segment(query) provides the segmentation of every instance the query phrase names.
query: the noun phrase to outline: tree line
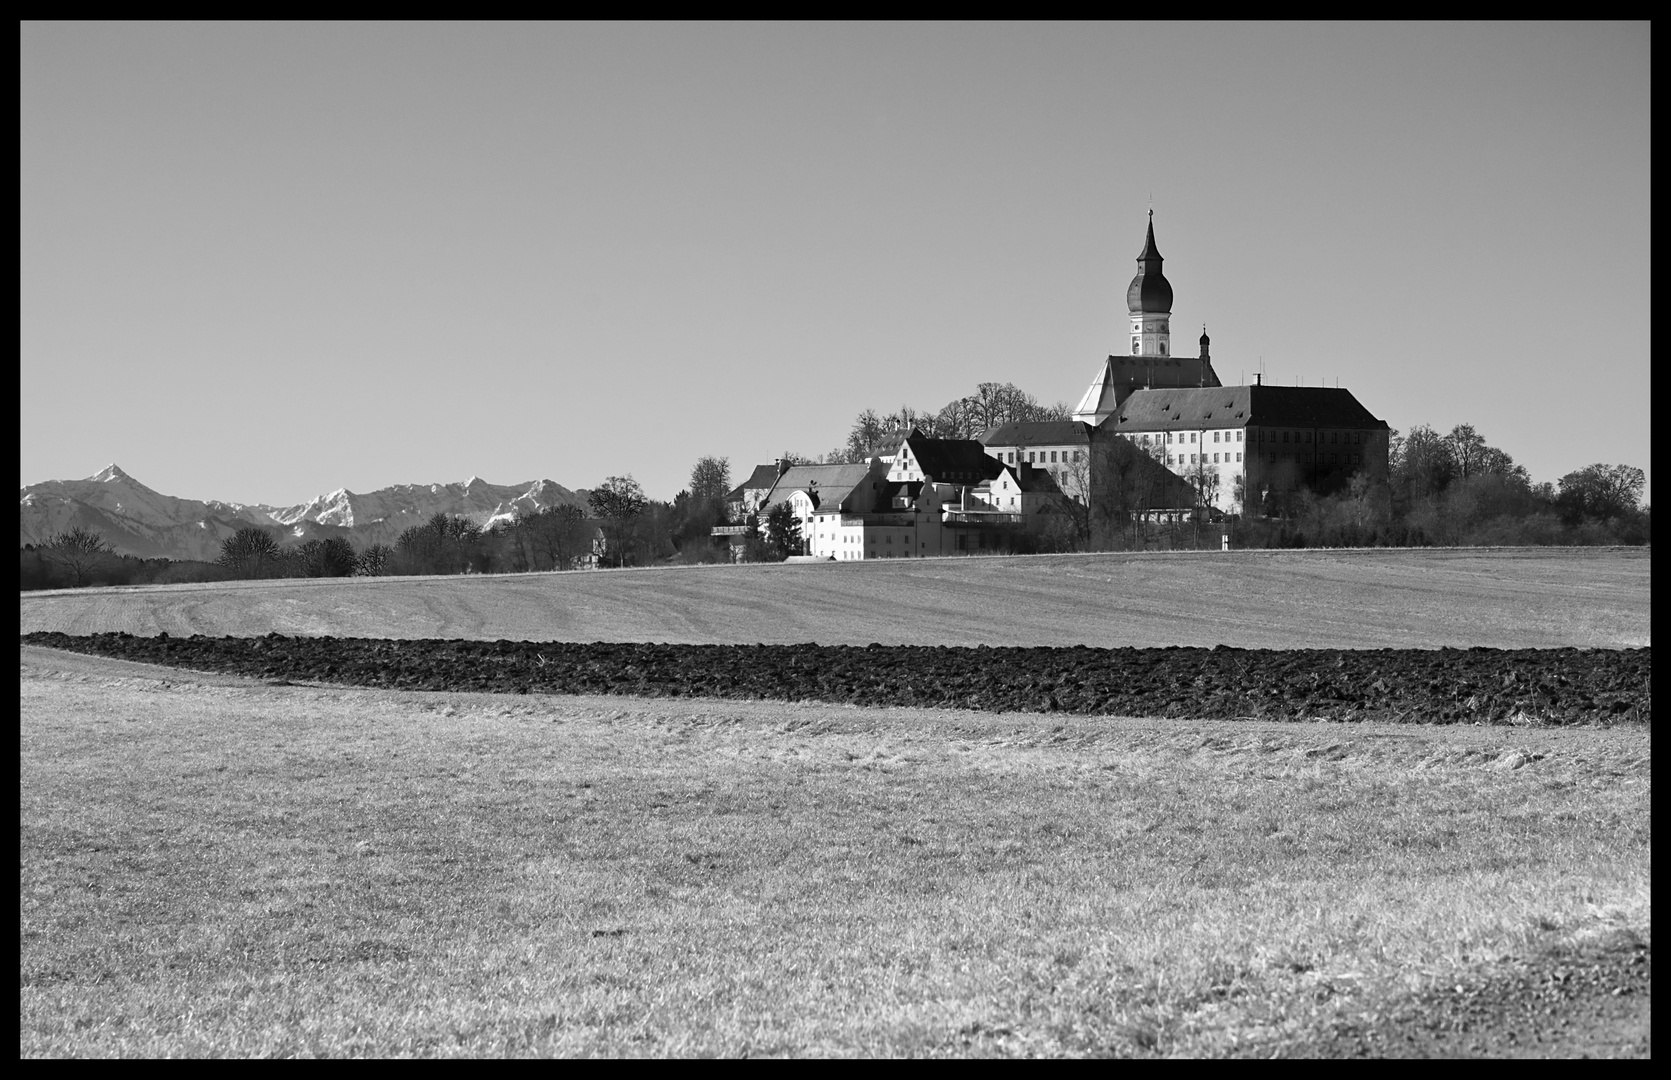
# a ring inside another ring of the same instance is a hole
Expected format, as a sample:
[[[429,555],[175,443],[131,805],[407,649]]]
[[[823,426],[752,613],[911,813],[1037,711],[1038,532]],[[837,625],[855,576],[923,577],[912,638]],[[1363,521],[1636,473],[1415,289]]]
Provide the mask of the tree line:
[[[458,515],[439,514],[402,532],[395,542],[357,549],[343,536],[315,539],[287,548],[276,530],[247,526],[225,540],[216,562],[142,558],[114,553],[97,532],[77,526],[20,550],[22,589],[254,579],[485,573],[568,570],[590,565],[621,566],[729,561],[729,547],[710,535],[715,525],[747,525],[742,556],[747,561],[782,560],[802,547],[798,524],[787,501],[741,521],[731,521],[726,501],[732,482],[726,457],[700,457],[672,503],[649,500],[632,476],[611,477],[586,494],[588,513],[573,504],[540,508],[485,527]],[[1650,544],[1651,508],[1640,503],[1646,476],[1640,467],[1596,463],[1541,484],[1469,424],[1460,424],[1444,435],[1425,425],[1391,434],[1387,490],[1380,491],[1360,472],[1335,490],[1295,489],[1235,493],[1252,511],[1223,522],[1190,522],[1166,527],[1168,545],[1215,546],[1226,531],[1236,547],[1553,545]],[[856,420],[841,461],[861,462],[898,448],[893,439],[902,430],[975,432],[1022,417],[1062,418],[1063,406],[1044,407],[1009,384],[987,384],[930,418],[906,408],[884,417],[866,409]],[[1040,529],[1015,538],[1018,550],[1063,551],[1140,547],[1156,538],[1139,527],[1144,493],[1116,500],[1122,520],[1095,534],[1083,499]],[[1089,489],[1088,457],[1062,485],[1070,492]],[[1136,483],[1146,474],[1133,467],[1115,475]],[[1206,485],[1206,477],[1183,477],[1182,482]],[[962,428],[937,426],[946,415]]]
[[[1651,507],[1640,504],[1646,473],[1633,465],[1595,463],[1565,474],[1556,481],[1538,483],[1506,452],[1491,445],[1472,425],[1463,422],[1444,435],[1424,424],[1390,436],[1387,497],[1380,497],[1360,474],[1335,491],[1319,492],[1300,488],[1264,496],[1261,516],[1243,515],[1237,542],[1260,547],[1315,546],[1455,546],[1638,545],[1651,543]]]
[[[971,395],[951,401],[936,412],[924,412],[905,404],[892,413],[880,413],[868,407],[857,415],[844,445],[813,458],[786,451],[781,457],[793,464],[832,464],[865,463],[878,455],[891,454],[897,447],[898,438],[914,429],[933,439],[977,439],[990,428],[1009,422],[1039,422],[1071,419],[1071,408],[1065,401],[1046,406],[1012,383],[982,382]]]

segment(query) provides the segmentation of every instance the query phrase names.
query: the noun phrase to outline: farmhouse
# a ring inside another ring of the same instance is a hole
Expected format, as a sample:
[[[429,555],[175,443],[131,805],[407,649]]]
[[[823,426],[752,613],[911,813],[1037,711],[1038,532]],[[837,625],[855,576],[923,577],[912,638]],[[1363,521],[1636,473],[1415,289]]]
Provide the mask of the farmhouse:
[[[751,513],[757,512],[778,479],[789,467],[787,462],[781,460],[774,464],[757,465],[750,477],[726,496],[726,510],[730,520],[741,521]]]
[[[1048,470],[1025,464],[1010,466],[989,455],[978,441],[930,439],[913,429],[889,459],[874,459],[864,479],[839,500],[826,500],[813,508],[802,529],[808,554],[842,561],[884,558],[905,558],[1013,550],[1024,532],[1040,529],[1050,515],[1063,513],[1066,500]],[[796,479],[792,469],[783,482]]]

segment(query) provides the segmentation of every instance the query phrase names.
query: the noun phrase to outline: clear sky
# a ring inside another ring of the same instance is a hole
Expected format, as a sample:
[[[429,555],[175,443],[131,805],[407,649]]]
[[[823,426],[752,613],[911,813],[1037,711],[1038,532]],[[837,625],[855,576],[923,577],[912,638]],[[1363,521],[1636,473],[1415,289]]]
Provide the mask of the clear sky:
[[[1396,429],[1469,423],[1544,481],[1596,461],[1649,467],[1650,27],[1632,25],[120,25],[27,23],[21,27],[21,482],[86,477],[111,461],[167,495],[289,505],[333,489],[483,479],[504,484],[546,477],[574,489],[630,472],[653,498],[672,498],[700,455],[728,456],[736,479],[787,449],[814,456],[841,444],[860,409],[938,408],[986,380],[1012,381],[1044,401],[1076,402],[1108,353],[1122,349],[1126,294],[1150,206],[1174,297],[1173,338],[1188,356],[1205,321],[1222,379],[1340,384]]]

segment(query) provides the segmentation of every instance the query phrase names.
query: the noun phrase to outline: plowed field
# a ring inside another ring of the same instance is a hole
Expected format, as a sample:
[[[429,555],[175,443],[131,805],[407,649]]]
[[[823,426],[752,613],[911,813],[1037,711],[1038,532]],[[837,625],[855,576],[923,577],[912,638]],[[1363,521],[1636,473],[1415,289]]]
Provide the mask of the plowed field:
[[[206,671],[283,680],[411,690],[591,694],[808,701],[874,706],[926,706],[994,711],[1183,717],[1526,723],[1647,722],[1651,717],[1650,650],[1313,650],[1014,648],[639,645],[267,637],[228,638],[36,633],[22,637],[25,644]]]

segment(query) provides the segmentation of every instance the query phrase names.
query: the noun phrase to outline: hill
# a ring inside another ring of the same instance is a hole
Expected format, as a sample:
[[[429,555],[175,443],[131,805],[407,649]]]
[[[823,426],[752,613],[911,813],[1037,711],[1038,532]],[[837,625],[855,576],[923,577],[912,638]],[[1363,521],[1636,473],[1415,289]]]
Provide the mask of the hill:
[[[1213,646],[1289,648],[1470,647],[1625,647],[1651,645],[1649,550],[1555,548],[1119,554],[704,567],[470,577],[294,580],[35,593],[21,596],[20,631],[167,633],[249,636],[267,633],[371,637],[706,643],[772,643],[974,645]]]
[[[422,523],[438,513],[459,515],[483,525],[514,516],[518,511],[567,504],[585,507],[584,497],[547,479],[512,485],[494,485],[475,477],[456,484],[397,485],[361,495],[342,488],[294,506],[182,499],[157,493],[113,464],[85,480],[49,481],[22,488],[20,503],[20,544],[40,544],[54,534],[78,526],[98,532],[119,553],[144,557],[214,561],[224,539],[251,525],[273,529],[295,542],[343,535],[359,549],[374,543],[392,543],[406,528]]]

